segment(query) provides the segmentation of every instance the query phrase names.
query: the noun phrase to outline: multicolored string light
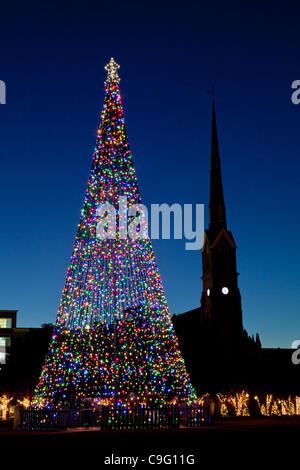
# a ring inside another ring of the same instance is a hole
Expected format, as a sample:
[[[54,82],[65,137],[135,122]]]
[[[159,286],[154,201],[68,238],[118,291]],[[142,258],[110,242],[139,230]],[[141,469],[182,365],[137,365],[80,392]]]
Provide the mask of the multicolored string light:
[[[126,196],[128,205],[141,202],[136,176],[125,128],[124,115],[119,87],[118,64],[112,59],[106,67],[108,74],[105,84],[105,96],[91,172],[74,247],[55,327],[48,354],[33,400],[33,405],[40,407],[60,406],[66,403],[76,406],[86,397],[103,399],[112,403],[145,403],[166,404],[180,401],[190,403],[196,398],[179,351],[150,239],[120,239],[119,234],[119,196]],[[115,207],[117,216],[117,239],[99,239],[96,235],[98,205],[108,203]]]

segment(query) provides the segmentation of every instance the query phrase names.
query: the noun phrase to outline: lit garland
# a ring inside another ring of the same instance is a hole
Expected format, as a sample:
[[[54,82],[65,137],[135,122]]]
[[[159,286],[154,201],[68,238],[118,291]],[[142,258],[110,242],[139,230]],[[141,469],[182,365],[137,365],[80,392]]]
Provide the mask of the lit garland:
[[[242,392],[238,392],[233,395],[231,395],[229,400],[233,405],[236,411],[236,416],[250,416],[249,408],[248,405],[249,399],[249,395],[247,392],[243,391]]]
[[[296,396],[295,399],[295,414],[300,415],[300,396]]]
[[[283,416],[287,415],[291,416],[297,414],[296,404],[297,406],[297,397],[294,399],[290,396],[286,399],[281,398],[281,399],[274,397],[273,394],[266,394],[265,399],[260,401],[258,397],[255,397],[259,405],[260,410],[262,415],[267,416]]]
[[[228,417],[230,413],[228,411],[233,410],[235,416],[250,416],[249,407],[248,408],[249,398],[249,394],[245,391],[238,392],[231,394],[226,394],[224,395],[219,392],[216,396],[219,407],[221,417]]]
[[[25,397],[21,400],[17,399],[18,404],[25,408],[26,409],[28,409],[30,406],[30,399],[29,397]]]
[[[289,395],[288,399],[283,399],[279,400],[279,404],[281,405],[281,414],[283,415],[287,415],[291,416],[296,414],[296,403]]]
[[[62,406],[67,403],[78,407],[85,397],[101,400],[112,404],[139,403],[165,404],[178,402],[191,403],[197,399],[188,377],[173,328],[150,239],[118,238],[119,196],[126,196],[128,205],[141,202],[137,181],[125,128],[124,115],[119,87],[118,65],[112,58],[105,68],[108,72],[104,102],[91,172],[74,247],[55,327],[48,354],[33,400],[33,406],[40,407]],[[96,238],[97,214],[98,205],[108,203],[115,207],[117,215],[117,239],[104,239]]]
[[[228,400],[226,396],[225,396],[220,393],[217,394],[217,399],[219,404],[220,412],[221,417],[227,417],[229,413],[228,414],[227,400]]]
[[[9,411],[10,407],[10,403],[13,399],[13,397],[9,397],[8,395],[4,394],[1,396],[0,397],[0,409],[2,417],[2,419],[6,419],[8,416]]]
[[[300,397],[294,397],[290,396],[287,398],[280,398],[276,397],[272,394],[267,394],[261,397],[255,395],[253,398],[257,403],[259,409],[262,416],[291,416],[300,414],[300,409],[297,409],[297,401],[300,401]],[[233,410],[235,416],[250,416],[249,404],[250,394],[245,391],[229,394],[222,394],[220,393],[216,394],[217,401],[219,408],[220,416],[224,418],[229,416],[229,409]]]

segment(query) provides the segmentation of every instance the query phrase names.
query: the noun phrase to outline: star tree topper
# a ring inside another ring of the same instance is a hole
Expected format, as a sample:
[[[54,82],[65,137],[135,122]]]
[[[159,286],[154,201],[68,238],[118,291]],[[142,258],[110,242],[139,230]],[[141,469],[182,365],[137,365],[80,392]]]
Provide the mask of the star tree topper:
[[[113,82],[119,84],[121,79],[120,78],[117,71],[120,67],[120,65],[115,62],[114,58],[111,58],[108,64],[104,67],[107,72],[107,77],[105,83],[106,84],[109,82]]]

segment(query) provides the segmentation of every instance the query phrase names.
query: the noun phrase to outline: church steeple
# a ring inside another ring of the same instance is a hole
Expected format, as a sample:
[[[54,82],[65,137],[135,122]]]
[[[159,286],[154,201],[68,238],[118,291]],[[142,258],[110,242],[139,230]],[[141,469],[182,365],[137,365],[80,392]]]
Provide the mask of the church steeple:
[[[222,178],[221,171],[219,150],[217,130],[216,121],[215,104],[213,100],[212,109],[212,123],[211,146],[211,155],[210,160],[211,164],[210,177],[210,191],[209,214],[209,231],[215,235],[223,228],[227,229],[226,218],[226,211],[224,201]]]

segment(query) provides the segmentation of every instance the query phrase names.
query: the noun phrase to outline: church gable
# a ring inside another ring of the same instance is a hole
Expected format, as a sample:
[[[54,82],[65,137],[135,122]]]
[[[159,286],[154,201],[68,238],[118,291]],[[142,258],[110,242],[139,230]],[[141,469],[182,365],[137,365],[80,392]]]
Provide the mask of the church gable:
[[[213,249],[215,249],[218,245],[223,244],[229,245],[232,249],[236,250],[236,248],[237,248],[232,235],[230,231],[229,233],[226,229],[223,228],[219,233],[217,237],[210,247]]]

